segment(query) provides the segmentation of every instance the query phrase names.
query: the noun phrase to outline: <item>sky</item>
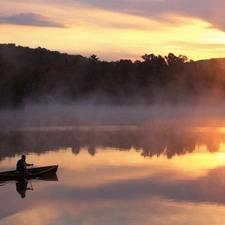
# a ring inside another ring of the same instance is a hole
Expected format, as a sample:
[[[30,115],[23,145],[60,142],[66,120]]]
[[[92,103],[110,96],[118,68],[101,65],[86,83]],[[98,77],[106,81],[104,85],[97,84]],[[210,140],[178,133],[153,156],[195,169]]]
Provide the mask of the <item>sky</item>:
[[[34,48],[40,47],[63,53],[74,54],[80,54],[88,57],[94,53],[100,60],[111,61],[115,61],[121,59],[141,60],[141,56],[148,54],[152,54],[165,56],[171,53],[178,55],[185,55],[190,59],[194,60],[225,57],[225,15],[224,11],[225,5],[225,0],[110,0],[19,0],[0,0],[1,5],[0,10],[0,43],[14,43],[18,45]]]

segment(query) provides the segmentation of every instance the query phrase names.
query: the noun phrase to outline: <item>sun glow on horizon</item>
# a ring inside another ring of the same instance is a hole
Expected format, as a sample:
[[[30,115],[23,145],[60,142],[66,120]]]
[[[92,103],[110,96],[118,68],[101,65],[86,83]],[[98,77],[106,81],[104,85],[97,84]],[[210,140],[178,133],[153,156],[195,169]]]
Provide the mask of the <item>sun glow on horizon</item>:
[[[0,38],[0,43],[14,43],[17,45],[27,46],[34,48],[40,46],[52,50],[70,54],[80,54],[88,57],[94,53],[102,60],[116,60],[123,59],[140,60],[142,55],[151,53],[164,56],[171,52],[177,55],[185,55],[190,59],[195,60],[216,57],[222,57],[223,53],[225,56],[225,34],[218,30],[210,28],[210,24],[198,19],[193,19],[182,17],[175,15],[165,15],[172,21],[176,21],[175,25],[172,23],[158,22],[145,18],[117,13],[112,13],[100,10],[87,9],[79,11],[77,15],[72,11],[68,11],[68,15],[70,15],[70,19],[65,19],[64,23],[69,26],[65,28],[59,28],[39,27],[12,25],[1,24],[2,34]],[[110,13],[111,17],[105,17]]]
[[[196,150],[192,154],[176,155],[170,159],[164,155],[149,157],[143,157],[141,154],[142,150],[131,149],[128,151],[120,151],[110,148],[106,149],[96,148],[96,154],[94,157],[89,154],[86,148],[81,149],[77,156],[73,153],[71,148],[66,149],[62,149],[56,152],[50,151],[40,155],[33,153],[27,154],[27,159],[28,163],[34,163],[35,166],[45,166],[51,162],[51,164],[59,164],[59,170],[67,170],[76,171],[80,173],[88,173],[94,177],[94,179],[89,179],[90,182],[94,181],[102,183],[104,180],[127,179],[139,179],[142,177],[152,177],[164,175],[163,177],[169,177],[170,180],[182,180],[184,176],[188,179],[193,179],[197,177],[205,176],[209,170],[225,166],[225,144],[222,143],[219,152],[211,153],[206,150],[206,146],[196,146]],[[2,161],[0,165],[1,168],[9,167],[15,167],[16,158],[13,160],[10,158]],[[109,175],[106,168],[111,168],[109,167],[115,168],[115,172],[111,169]],[[119,168],[123,168],[123,174],[118,173]],[[101,175],[98,180],[97,170]],[[105,177],[102,169],[105,168]],[[19,159],[20,156],[15,156]],[[170,176],[167,174],[173,174]]]

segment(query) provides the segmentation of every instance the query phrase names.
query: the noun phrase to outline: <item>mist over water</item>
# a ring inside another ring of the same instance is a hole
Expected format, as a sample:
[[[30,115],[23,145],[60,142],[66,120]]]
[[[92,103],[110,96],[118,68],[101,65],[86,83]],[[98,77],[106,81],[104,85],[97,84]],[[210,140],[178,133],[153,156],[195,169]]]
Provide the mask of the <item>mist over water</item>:
[[[224,126],[225,107],[219,105],[215,106],[139,106],[120,106],[100,105],[98,106],[90,104],[43,104],[31,104],[18,109],[9,109],[0,111],[0,122],[1,130],[7,130],[19,128],[35,127],[45,126],[43,127],[54,126],[118,126],[132,125],[137,126],[159,126],[178,125],[185,126]]]
[[[0,144],[1,156],[15,155],[17,153],[22,154],[31,150],[37,153],[48,151],[49,149],[72,148],[73,154],[78,154],[82,148],[87,148],[89,153],[94,156],[96,149],[100,146],[104,148],[113,147],[129,151],[132,147],[137,150],[140,150],[140,154],[144,156],[164,155],[169,158],[177,154],[185,154],[188,152],[193,152],[198,144],[204,144],[210,152],[215,152],[219,150],[220,143],[224,141],[223,128],[225,125],[225,109],[221,106],[204,106],[200,107],[182,106],[115,106],[105,105],[98,106],[90,104],[54,104],[48,105],[34,104],[15,110],[1,110],[0,128],[2,140]]]

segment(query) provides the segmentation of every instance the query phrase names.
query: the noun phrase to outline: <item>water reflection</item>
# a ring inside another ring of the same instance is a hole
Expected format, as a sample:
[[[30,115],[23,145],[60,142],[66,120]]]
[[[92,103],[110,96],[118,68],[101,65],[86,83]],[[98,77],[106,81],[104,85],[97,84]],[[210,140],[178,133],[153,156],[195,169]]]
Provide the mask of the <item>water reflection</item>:
[[[21,198],[25,198],[26,196],[26,191],[29,190],[33,190],[33,187],[27,187],[28,185],[28,180],[19,180],[21,181],[17,181],[16,184],[16,190],[19,194],[21,197]],[[30,183],[31,185],[31,182]]]
[[[1,133],[0,150],[0,160],[4,160],[4,157],[8,157],[27,152],[43,153],[52,150],[56,151],[63,148],[65,149],[72,148],[72,152],[77,155],[78,155],[83,147],[87,148],[89,153],[93,156],[97,153],[95,149],[99,147],[106,148],[113,148],[124,151],[127,151],[133,148],[141,152],[141,155],[145,157],[150,157],[163,155],[168,158],[172,158],[176,155],[182,155],[194,152],[197,146],[205,145],[209,152],[218,152],[222,142],[225,142],[225,134],[221,128],[216,128],[208,127],[203,128],[195,127],[183,128],[171,127],[159,128],[153,127],[150,128],[130,126],[112,127],[103,126],[103,127],[61,127],[41,128],[30,128],[17,130],[13,130]]]
[[[11,184],[15,183],[16,190],[17,192],[21,197],[21,198],[25,198],[26,196],[26,192],[29,190],[34,190],[32,183],[32,182],[49,181],[58,181],[58,177],[55,173],[54,175],[47,176],[43,178],[26,179],[22,179],[15,181],[9,181],[1,182],[0,185],[2,188],[6,188],[2,186],[7,186]]]
[[[22,201],[15,189],[15,183],[12,188],[8,185],[1,187],[1,202],[6,202],[4,210],[0,211],[0,220],[1,224],[23,224],[23,215],[26,214],[26,218],[29,222],[35,218],[36,224],[54,224],[58,225],[63,224],[74,224],[74,221],[79,224],[83,224],[100,225],[107,224],[111,225],[116,224],[121,225],[125,224],[144,225],[151,224],[155,225],[162,224],[168,225],[173,224],[203,224],[207,225],[224,223],[225,203],[225,196],[223,192],[225,188],[225,159],[221,158],[221,164],[217,163],[211,165],[204,160],[208,157],[210,161],[215,161],[218,154],[212,154],[207,152],[175,156],[170,159],[164,156],[148,158],[141,156],[139,152],[133,150],[127,151],[120,151],[110,148],[106,149],[100,148],[96,148],[96,154],[94,158],[86,151],[81,150],[79,154],[75,156],[71,148],[60,151],[50,152],[43,154],[30,154],[28,158],[32,157],[32,161],[46,161],[60,164],[60,168],[58,172],[60,182],[46,182],[32,181],[32,185],[35,190],[26,192],[26,197]],[[201,159],[205,164],[204,166],[200,165],[199,154]],[[6,160],[2,163],[7,163]]]
[[[17,183],[1,184],[1,202],[6,202],[4,209],[0,209],[0,224],[24,224],[23,214],[26,214],[26,220],[31,221],[36,220],[35,224],[87,224],[96,225],[151,224],[156,225],[187,224],[191,225],[200,224],[208,225],[215,224],[224,225],[225,205],[225,138],[223,129],[219,127],[154,127],[137,127],[133,126],[105,127],[70,127],[32,128],[3,132],[0,138],[1,170],[14,166],[18,155],[26,152],[31,161],[37,164],[47,165],[48,163],[60,165],[58,172],[59,182],[46,182],[32,179],[32,186],[23,182],[21,186],[35,189],[35,191],[26,190],[26,197],[22,201],[15,188]],[[21,190],[21,194],[26,189]]]

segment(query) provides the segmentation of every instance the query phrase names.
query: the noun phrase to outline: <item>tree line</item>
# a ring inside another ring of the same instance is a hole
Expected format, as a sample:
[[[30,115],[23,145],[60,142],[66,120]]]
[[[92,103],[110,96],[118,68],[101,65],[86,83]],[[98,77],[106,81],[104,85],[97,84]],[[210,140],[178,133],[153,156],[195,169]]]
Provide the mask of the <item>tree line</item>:
[[[81,55],[71,55],[41,48],[32,49],[27,47],[17,46],[14,44],[0,44],[0,107],[15,106],[22,105],[29,101],[40,102],[72,102],[84,100],[89,100],[93,101],[97,104],[107,103],[120,104],[197,104],[203,101],[222,101],[225,97],[225,72],[222,61],[218,59],[213,59],[195,62],[182,55],[177,56],[171,53],[165,56],[150,54],[143,55],[140,60],[133,62],[128,59],[124,59],[110,62],[102,61],[94,54],[89,57],[85,57]]]
[[[26,131],[1,132],[0,153],[0,162],[7,157],[13,157],[17,154],[29,153],[32,145],[32,152],[39,154],[54,150],[57,151],[64,149],[66,150],[70,148],[74,154],[78,154],[85,149],[87,150],[89,154],[94,155],[97,153],[97,149],[100,148],[103,150],[109,148],[116,149],[120,151],[127,151],[134,149],[139,152],[144,157],[155,157],[164,156],[170,159],[177,155],[183,155],[193,153],[198,145],[205,145],[207,150],[212,153],[219,151],[221,143],[225,141],[225,136],[218,131],[212,132],[197,133],[192,131],[185,132],[187,131],[176,132],[173,128],[169,127],[168,129],[158,129],[150,130],[146,129],[140,130],[128,130],[106,131],[108,130],[100,131],[93,130],[85,131],[47,131],[49,132],[37,131],[34,132]]]

